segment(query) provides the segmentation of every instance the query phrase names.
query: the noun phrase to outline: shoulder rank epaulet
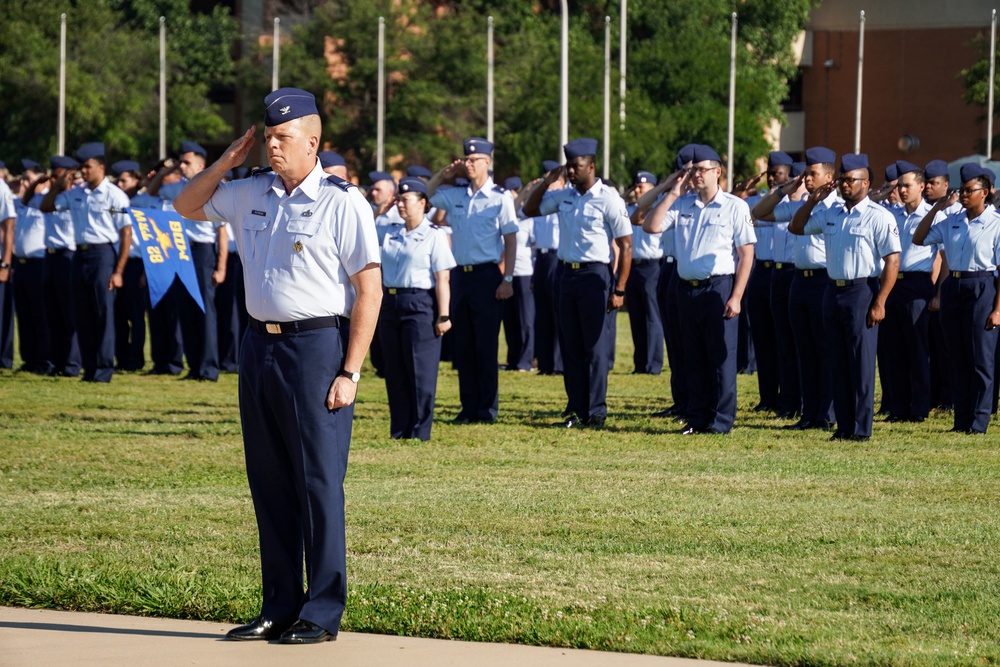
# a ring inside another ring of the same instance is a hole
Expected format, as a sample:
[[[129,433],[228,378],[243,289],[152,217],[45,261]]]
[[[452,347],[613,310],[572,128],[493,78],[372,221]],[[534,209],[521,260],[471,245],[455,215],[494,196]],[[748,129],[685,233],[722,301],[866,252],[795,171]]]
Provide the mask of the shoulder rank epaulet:
[[[506,191],[504,187],[498,184],[494,184],[494,191],[496,192],[503,193]]]
[[[255,167],[251,170],[250,175],[251,177],[264,174],[268,174],[273,173],[272,167]]]
[[[348,191],[352,188],[358,187],[354,183],[335,175],[329,175],[326,180],[331,183],[337,186],[343,190]]]

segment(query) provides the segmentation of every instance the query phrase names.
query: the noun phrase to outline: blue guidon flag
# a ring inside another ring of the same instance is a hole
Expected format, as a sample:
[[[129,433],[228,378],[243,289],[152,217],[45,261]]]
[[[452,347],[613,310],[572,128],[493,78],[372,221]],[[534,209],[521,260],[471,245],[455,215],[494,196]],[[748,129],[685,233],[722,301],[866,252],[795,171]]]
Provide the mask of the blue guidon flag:
[[[133,229],[139,241],[152,306],[155,307],[171,286],[175,279],[179,279],[203,312],[205,308],[190,252],[183,219],[180,215],[173,211],[141,208],[129,208],[133,221]]]

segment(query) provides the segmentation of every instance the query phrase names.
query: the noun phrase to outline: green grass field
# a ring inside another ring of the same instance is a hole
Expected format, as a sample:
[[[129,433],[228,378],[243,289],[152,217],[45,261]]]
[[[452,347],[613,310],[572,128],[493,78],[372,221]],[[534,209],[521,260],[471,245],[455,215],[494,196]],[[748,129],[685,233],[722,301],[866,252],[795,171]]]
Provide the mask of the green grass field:
[[[384,384],[368,370],[361,382],[346,492],[350,597],[344,630],[599,649],[786,665],[983,665],[1000,663],[1000,453],[995,428],[984,438],[949,433],[951,415],[936,415],[922,425],[877,423],[870,443],[829,442],[826,432],[782,432],[780,421],[750,414],[756,399],[755,377],[739,377],[740,413],[732,435],[681,437],[676,424],[647,416],[666,404],[667,377],[633,376],[626,317],[620,319],[617,367],[609,379],[609,427],[595,432],[552,428],[566,402],[561,378],[501,372],[501,418],[496,425],[449,425],[458,408],[456,374],[442,364],[433,442],[390,441]],[[210,384],[122,373],[106,386],[3,372],[0,381],[0,604],[242,622],[257,613],[260,592],[256,530],[243,467],[235,375]]]

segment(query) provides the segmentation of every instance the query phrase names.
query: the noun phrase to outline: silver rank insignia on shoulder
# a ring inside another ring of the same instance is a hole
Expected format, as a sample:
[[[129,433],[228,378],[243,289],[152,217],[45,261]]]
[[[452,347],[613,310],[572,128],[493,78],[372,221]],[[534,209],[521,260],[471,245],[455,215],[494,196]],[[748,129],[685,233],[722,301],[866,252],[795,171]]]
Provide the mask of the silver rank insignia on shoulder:
[[[310,210],[307,210],[300,215],[303,217],[311,217],[313,214],[314,213]]]
[[[298,253],[302,251],[304,246],[303,245],[301,241],[296,241],[293,246],[294,251]]]

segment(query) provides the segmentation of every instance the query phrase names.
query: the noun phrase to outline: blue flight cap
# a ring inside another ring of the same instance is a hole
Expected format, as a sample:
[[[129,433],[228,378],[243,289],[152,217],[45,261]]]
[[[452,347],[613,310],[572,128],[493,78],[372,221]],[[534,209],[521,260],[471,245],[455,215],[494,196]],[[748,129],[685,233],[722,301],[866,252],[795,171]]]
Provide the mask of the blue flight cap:
[[[265,127],[270,127],[282,124],[298,118],[310,115],[319,115],[314,95],[304,90],[296,88],[281,88],[270,93],[264,98],[265,112]]]
[[[870,167],[867,154],[846,154],[841,157],[841,163],[840,172],[841,174],[860,169],[870,169]]]
[[[694,150],[697,144],[688,144],[680,149],[675,159],[675,168],[680,169],[684,167],[684,165],[692,161]]]
[[[894,165],[897,171],[899,177],[900,177],[907,173],[916,172],[923,172],[923,169],[917,165],[903,160],[897,160]]]
[[[426,198],[428,195],[428,190],[426,182],[421,177],[409,176],[401,179],[399,185],[399,193],[415,192],[423,194]]]
[[[657,185],[657,177],[649,171],[638,171],[634,177],[633,186],[643,183],[649,183],[653,185]]]
[[[806,166],[805,162],[793,162],[791,166],[790,175],[793,179],[799,176],[805,171]]]
[[[542,167],[543,173],[547,173],[561,166],[559,162],[554,160],[546,160],[542,162]]]
[[[692,155],[691,161],[696,164],[703,161],[715,161],[721,163],[721,159],[717,152],[712,147],[705,145],[695,145]]]
[[[982,173],[989,179],[991,187],[993,187],[995,183],[995,175],[993,171],[983,165],[982,169]]]
[[[522,187],[523,183],[520,177],[516,176],[512,176],[507,178],[504,182],[504,188],[507,190],[515,190]]]
[[[791,157],[788,153],[781,151],[773,151],[769,153],[768,160],[768,168],[779,166],[787,166],[791,167],[793,165],[793,161]]]
[[[491,155],[494,148],[493,144],[485,139],[477,137],[465,139],[463,144],[465,157],[475,154]]]
[[[385,172],[377,171],[373,171],[368,174],[370,182],[373,184],[383,180],[387,180],[391,181],[395,184],[393,177],[389,174]]]
[[[805,157],[806,165],[825,164],[835,164],[837,157],[835,152],[828,148],[824,147],[813,147],[806,150]]]
[[[898,180],[900,174],[896,163],[891,163],[886,167],[885,172],[885,181],[890,182]]]
[[[78,150],[76,154],[77,159],[82,163],[93,158],[103,158],[105,155],[105,147],[103,142],[93,142],[82,145]]]
[[[964,183],[980,176],[985,176],[989,179],[991,184],[993,183],[993,175],[994,174],[977,163],[973,162],[969,162],[962,165],[960,169],[960,176],[962,183]]]
[[[429,179],[434,175],[429,168],[418,165],[414,165],[407,168],[406,172],[408,176],[412,177],[425,178]]]
[[[943,160],[931,160],[924,168],[924,175],[925,179],[929,180],[936,177],[942,176],[949,180],[948,164]]]
[[[334,151],[323,151],[318,154],[322,169],[323,168],[338,166],[346,166],[344,158],[338,153]]]
[[[181,141],[179,153],[181,155],[189,152],[206,157],[208,152],[200,145],[192,141]]]
[[[581,156],[596,156],[598,148],[598,140],[591,138],[579,138],[569,141],[564,147],[564,153],[567,160],[571,160]]]
[[[141,168],[137,161],[127,160],[122,160],[111,164],[111,171],[114,176],[119,177],[124,173],[130,171],[139,172]]]
[[[72,157],[59,155],[61,156],[52,156],[50,159],[50,168],[55,169],[59,168],[72,169],[79,167],[79,163],[74,159]]]
[[[25,158],[20,161],[21,162],[22,170],[26,171],[31,169],[41,170],[41,165],[37,162],[30,159]]]

